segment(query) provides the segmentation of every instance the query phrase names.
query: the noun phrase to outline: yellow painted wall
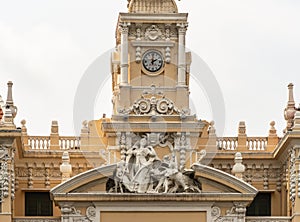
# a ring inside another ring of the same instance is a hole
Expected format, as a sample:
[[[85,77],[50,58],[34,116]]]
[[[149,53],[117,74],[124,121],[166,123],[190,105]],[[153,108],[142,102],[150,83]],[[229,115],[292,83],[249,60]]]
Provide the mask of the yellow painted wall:
[[[180,222],[187,221],[187,217],[188,218],[188,222],[206,222],[206,212],[101,212],[100,221],[103,222]]]

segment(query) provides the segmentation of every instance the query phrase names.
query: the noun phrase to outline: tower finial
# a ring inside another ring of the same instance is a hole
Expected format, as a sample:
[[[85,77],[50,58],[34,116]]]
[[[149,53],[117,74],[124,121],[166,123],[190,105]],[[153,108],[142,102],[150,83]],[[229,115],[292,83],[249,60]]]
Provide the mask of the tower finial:
[[[6,105],[12,106],[13,104],[12,89],[13,84],[10,80],[7,84],[8,88],[7,97]]]
[[[12,93],[12,88],[13,84],[12,81],[10,81],[7,83],[8,89],[7,94],[7,98],[5,107],[6,109],[10,109],[11,115],[12,113],[12,118],[15,118],[17,114],[17,107],[15,106],[14,105]]]
[[[294,86],[291,82],[288,86],[288,102],[286,107],[284,111],[284,116],[287,123],[286,129],[284,130],[284,134],[285,133],[290,130],[293,126],[294,122],[294,119],[296,111],[294,97],[294,91],[293,93]]]
[[[290,107],[294,108],[295,106],[294,94],[293,90],[294,86],[293,83],[290,83],[288,86],[289,94],[288,107]]]

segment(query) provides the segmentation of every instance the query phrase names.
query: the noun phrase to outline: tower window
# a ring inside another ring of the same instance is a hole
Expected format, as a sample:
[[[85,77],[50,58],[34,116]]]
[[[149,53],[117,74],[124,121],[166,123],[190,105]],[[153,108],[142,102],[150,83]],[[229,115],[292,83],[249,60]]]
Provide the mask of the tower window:
[[[249,216],[271,216],[271,193],[258,193],[251,204],[247,209],[246,215]]]
[[[25,195],[25,216],[53,216],[53,206],[52,202],[50,198],[50,194],[47,192],[26,192]]]

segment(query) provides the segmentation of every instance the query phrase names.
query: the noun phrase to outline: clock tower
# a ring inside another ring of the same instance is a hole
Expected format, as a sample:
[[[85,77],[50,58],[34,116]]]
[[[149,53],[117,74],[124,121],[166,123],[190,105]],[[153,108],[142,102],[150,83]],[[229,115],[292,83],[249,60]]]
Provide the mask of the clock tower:
[[[145,91],[153,91],[153,89],[162,92],[166,98],[170,99],[179,110],[185,114],[189,114],[189,90],[188,86],[189,76],[190,54],[185,51],[185,37],[188,24],[187,21],[188,13],[178,13],[177,5],[174,0],[130,0],[128,6],[128,13],[120,13],[116,33],[116,49],[112,56],[112,73],[114,97],[113,101],[114,105],[114,115],[128,113],[128,109],[138,100]]]

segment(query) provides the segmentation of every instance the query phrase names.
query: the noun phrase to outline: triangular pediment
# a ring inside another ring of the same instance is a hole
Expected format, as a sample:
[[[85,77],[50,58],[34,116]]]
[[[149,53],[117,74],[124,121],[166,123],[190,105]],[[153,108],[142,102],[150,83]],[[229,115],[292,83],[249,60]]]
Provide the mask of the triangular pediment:
[[[229,174],[224,172],[205,165],[195,164],[191,167],[195,170],[195,175],[199,178],[202,184],[202,194],[207,193],[213,193],[252,194],[253,196],[258,192],[255,188],[243,181]],[[96,168],[73,177],[67,181],[57,186],[51,190],[51,193],[55,195],[56,194],[85,193],[106,193],[106,183],[110,177],[111,179],[114,171],[118,165],[114,164]]]

